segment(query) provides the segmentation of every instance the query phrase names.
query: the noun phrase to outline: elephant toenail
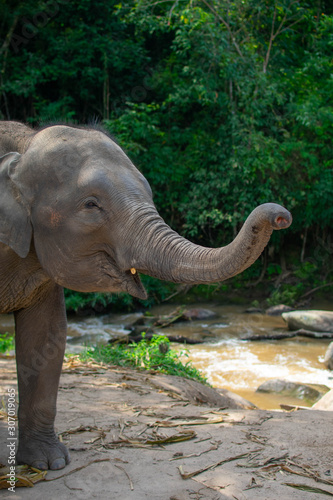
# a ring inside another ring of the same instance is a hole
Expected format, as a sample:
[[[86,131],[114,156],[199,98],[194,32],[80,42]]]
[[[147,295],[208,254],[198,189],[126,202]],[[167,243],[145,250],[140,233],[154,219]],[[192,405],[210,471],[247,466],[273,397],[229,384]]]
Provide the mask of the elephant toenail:
[[[64,458],[57,458],[51,463],[50,468],[52,470],[56,470],[61,469],[65,467],[66,463]]]
[[[37,462],[34,462],[30,465],[33,467],[40,470],[48,470],[48,464],[46,462],[42,461],[41,462],[35,461]]]

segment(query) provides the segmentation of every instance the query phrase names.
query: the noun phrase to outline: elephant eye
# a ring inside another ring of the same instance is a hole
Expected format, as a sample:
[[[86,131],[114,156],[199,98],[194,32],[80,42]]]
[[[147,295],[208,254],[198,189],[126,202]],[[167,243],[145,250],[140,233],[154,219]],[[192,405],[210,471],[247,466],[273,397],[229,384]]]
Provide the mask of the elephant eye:
[[[98,209],[98,206],[96,202],[89,200],[91,201],[86,202],[85,204],[85,208],[91,209],[92,208],[97,207]]]

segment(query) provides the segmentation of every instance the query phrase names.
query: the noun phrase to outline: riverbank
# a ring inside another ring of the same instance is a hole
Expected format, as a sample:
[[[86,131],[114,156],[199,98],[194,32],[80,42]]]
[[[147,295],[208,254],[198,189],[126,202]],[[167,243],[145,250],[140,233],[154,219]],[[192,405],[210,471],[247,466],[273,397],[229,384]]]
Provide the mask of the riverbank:
[[[96,498],[120,498],[124,500],[188,500],[201,497],[206,500],[235,499],[243,500],[281,498],[295,500],[318,500],[318,493],[312,488],[320,488],[333,494],[332,448],[333,436],[329,431],[333,412],[307,410],[291,412],[254,410],[233,410],[207,406],[199,401],[195,404],[177,393],[173,377],[115,367],[101,367],[96,365],[64,366],[59,389],[56,428],[71,451],[72,463],[62,471],[49,471],[45,480],[30,488],[17,488],[10,498],[17,500],[56,498],[69,499],[76,495],[81,500]],[[9,387],[16,387],[15,361],[0,359],[0,384],[4,392]],[[0,420],[0,462],[6,463],[6,420]],[[300,484],[307,488],[306,493],[296,488]]]
[[[216,316],[208,319],[176,323],[164,328],[157,328],[158,333],[204,340],[204,345],[186,345],[173,344],[171,348],[179,350],[187,349],[188,357],[183,358],[184,362],[191,361],[194,366],[201,370],[213,387],[227,389],[238,394],[252,402],[262,409],[279,409],[281,404],[291,404],[311,407],[311,402],[284,395],[259,393],[255,390],[263,383],[271,379],[281,379],[304,384],[318,384],[333,388],[332,373],[327,370],[323,362],[325,353],[329,344],[330,339],[313,339],[302,337],[288,339],[256,342],[240,340],[245,337],[287,331],[286,325],[281,316],[270,316],[258,312],[250,314],[245,312],[249,308],[249,303],[242,305],[200,302],[195,307],[210,309]],[[83,317],[73,316],[69,317],[68,340],[68,349],[73,352],[84,344],[94,345],[98,342],[107,343],[110,339],[125,336],[129,333],[128,326],[141,318],[143,313],[130,313],[88,316]],[[150,309],[150,314],[157,316],[170,314],[176,306],[164,304]],[[1,315],[1,331],[12,331],[14,327],[12,315]],[[315,308],[330,309],[331,302],[314,304]]]
[[[195,306],[212,312],[212,317],[199,320],[176,322],[164,327],[154,327],[156,333],[172,336],[179,336],[204,341],[204,343],[196,345],[173,344],[172,348],[181,351],[186,348],[188,356],[183,358],[184,363],[189,361],[207,377],[209,383],[214,387],[230,390],[253,402],[261,409],[279,409],[281,404],[292,404],[306,406],[311,406],[312,402],[277,394],[263,394],[255,391],[261,384],[272,378],[288,380],[296,383],[325,385],[333,389],[331,374],[325,367],[322,361],[330,341],[326,339],[299,338],[256,342],[242,340],[246,337],[287,331],[287,326],[281,316],[271,316],[257,312],[250,314],[245,312],[250,305],[207,303],[200,302]],[[98,341],[107,343],[110,338],[117,338],[127,336],[130,325],[147,321],[142,315],[138,314],[116,314],[83,318],[70,318],[68,332],[69,336],[68,345],[70,349],[87,342],[93,345]],[[175,310],[174,306],[165,304],[152,308],[149,313],[156,318],[165,318]],[[146,324],[138,328],[146,331]]]

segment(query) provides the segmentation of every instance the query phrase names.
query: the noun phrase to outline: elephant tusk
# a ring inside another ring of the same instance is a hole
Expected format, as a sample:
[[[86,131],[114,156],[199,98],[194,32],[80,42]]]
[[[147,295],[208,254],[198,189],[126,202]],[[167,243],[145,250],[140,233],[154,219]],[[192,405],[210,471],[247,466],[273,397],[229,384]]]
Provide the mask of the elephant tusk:
[[[130,269],[131,273],[134,275],[135,275],[137,271],[136,270],[134,267]]]

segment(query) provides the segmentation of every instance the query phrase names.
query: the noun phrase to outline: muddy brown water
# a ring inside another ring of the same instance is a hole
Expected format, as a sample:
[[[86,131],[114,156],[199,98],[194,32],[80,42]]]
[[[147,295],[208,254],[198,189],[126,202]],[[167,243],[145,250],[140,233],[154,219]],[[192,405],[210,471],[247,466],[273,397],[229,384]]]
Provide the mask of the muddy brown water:
[[[247,314],[243,305],[196,304],[195,307],[205,308],[215,312],[217,316],[213,319],[179,323],[157,330],[161,334],[180,335],[193,338],[204,338],[205,344],[187,346],[176,344],[172,347],[180,351],[186,349],[183,361],[191,360],[194,366],[201,370],[213,386],[228,389],[244,397],[263,409],[277,409],[281,403],[307,406],[309,403],[293,398],[255,392],[257,387],[267,380],[278,378],[300,383],[325,385],[333,389],[333,377],[323,364],[323,359],[330,340],[299,338],[274,341],[244,341],[239,339],[255,334],[286,330],[286,325],[281,317],[274,317],[261,314]],[[105,342],[110,338],[128,333],[126,326],[132,323],[139,315],[135,314],[112,314],[106,316],[82,318],[69,318],[68,344],[71,349],[76,345],[93,344],[97,341]],[[0,315],[0,332],[13,331],[13,319],[11,315]],[[175,305],[165,305],[153,308],[150,312],[155,315],[168,314],[175,309]],[[312,308],[329,310],[333,309],[330,303],[321,303]]]

